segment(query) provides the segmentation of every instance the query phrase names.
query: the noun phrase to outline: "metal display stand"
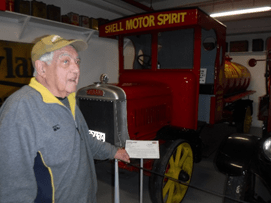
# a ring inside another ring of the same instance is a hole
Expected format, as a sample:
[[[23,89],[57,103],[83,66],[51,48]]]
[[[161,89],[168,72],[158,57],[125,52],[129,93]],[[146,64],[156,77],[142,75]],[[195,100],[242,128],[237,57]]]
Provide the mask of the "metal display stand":
[[[115,181],[114,186],[115,184],[114,192],[115,194],[114,199],[114,203],[120,203],[119,192],[119,174],[118,165],[118,161],[119,160],[115,159]],[[140,168],[141,166],[140,173],[140,203],[143,203],[143,168],[142,170],[143,166],[143,159],[140,159]]]
[[[115,159],[115,189],[114,187],[115,192],[114,203],[119,203],[119,176],[118,165],[118,161],[119,160]]]
[[[140,168],[141,166],[140,173],[140,203],[143,203],[143,168],[142,170],[143,166],[143,159],[140,159]]]
[[[159,141],[149,141],[131,140],[127,140],[126,143],[126,150],[130,157],[131,158],[141,159],[140,160],[140,203],[143,203],[143,159],[158,159],[160,158],[159,151]],[[119,180],[118,165],[118,161],[119,160],[115,159],[115,203],[119,203]]]

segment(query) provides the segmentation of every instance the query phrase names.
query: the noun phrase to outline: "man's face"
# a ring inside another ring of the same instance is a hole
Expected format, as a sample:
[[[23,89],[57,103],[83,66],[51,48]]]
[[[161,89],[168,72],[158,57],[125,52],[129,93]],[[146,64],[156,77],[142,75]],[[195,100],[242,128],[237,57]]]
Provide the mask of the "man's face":
[[[67,96],[71,93],[76,91],[76,88],[78,83],[80,72],[79,66],[80,64],[80,60],[77,52],[74,48],[70,46],[67,46],[55,51],[54,54],[53,59],[50,65],[45,65],[46,69],[44,70],[46,70],[45,75],[46,73],[46,85],[49,90],[54,94],[54,96],[60,97],[64,97],[63,98]]]

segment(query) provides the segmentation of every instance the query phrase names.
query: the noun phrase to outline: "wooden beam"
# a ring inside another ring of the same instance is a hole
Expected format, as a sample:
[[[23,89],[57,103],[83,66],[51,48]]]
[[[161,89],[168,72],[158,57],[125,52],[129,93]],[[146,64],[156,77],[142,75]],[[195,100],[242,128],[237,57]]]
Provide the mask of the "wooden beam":
[[[123,1],[134,6],[139,8],[148,12],[155,11],[153,9],[146,6],[140,3],[133,0],[121,0]]]

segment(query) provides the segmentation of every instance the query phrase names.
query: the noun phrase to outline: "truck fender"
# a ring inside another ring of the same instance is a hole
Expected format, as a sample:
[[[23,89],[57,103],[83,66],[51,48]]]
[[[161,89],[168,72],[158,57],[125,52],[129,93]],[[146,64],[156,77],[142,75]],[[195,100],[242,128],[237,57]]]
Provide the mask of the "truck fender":
[[[242,134],[236,133],[229,136],[228,136],[224,139],[219,147],[214,161],[217,168],[221,173],[232,176],[238,176],[242,175],[244,171],[249,170],[251,162],[257,154],[257,147],[259,139],[260,138],[249,134]]]
[[[193,151],[193,158],[196,163],[200,162],[202,157],[202,140],[200,139],[199,132],[195,130],[181,128],[179,127],[169,125],[163,127],[158,131],[156,135],[156,139],[163,140],[170,143],[169,141],[173,141],[178,139],[182,139],[186,141],[190,144]]]

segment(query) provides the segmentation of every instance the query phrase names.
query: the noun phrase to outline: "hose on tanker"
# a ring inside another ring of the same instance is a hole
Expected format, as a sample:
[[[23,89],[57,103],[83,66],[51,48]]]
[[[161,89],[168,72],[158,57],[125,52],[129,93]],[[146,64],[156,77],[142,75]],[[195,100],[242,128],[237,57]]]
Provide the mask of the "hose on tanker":
[[[226,198],[235,202],[244,203],[249,203],[249,202],[241,200],[238,200],[233,198],[229,196],[224,195],[208,190],[200,188],[195,186],[190,183],[188,184],[179,180],[166,175],[161,174],[136,165],[131,163],[126,162],[121,160],[118,160],[126,164],[145,171],[161,177],[170,179],[171,180],[178,183],[186,186],[197,190],[203,192],[219,197],[224,198]]]

